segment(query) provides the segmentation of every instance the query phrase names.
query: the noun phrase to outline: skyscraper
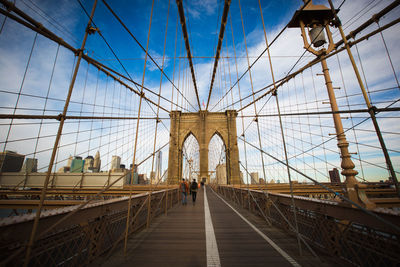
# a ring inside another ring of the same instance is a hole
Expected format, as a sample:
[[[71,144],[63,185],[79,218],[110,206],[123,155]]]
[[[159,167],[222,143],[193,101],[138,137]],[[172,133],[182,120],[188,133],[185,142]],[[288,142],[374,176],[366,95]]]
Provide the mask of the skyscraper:
[[[119,169],[120,167],[121,162],[121,158],[118,156],[112,156],[111,166],[111,170],[115,169]]]
[[[33,172],[37,172],[37,167],[38,159],[32,158],[26,158],[25,162],[22,167],[22,172],[30,173]]]
[[[73,157],[70,155],[67,162],[67,167],[69,167],[70,168],[72,164]]]
[[[329,171],[329,175],[331,183],[339,183],[341,182],[339,172],[337,168],[333,168],[333,169]]]
[[[160,150],[157,154],[156,158],[155,175],[154,180],[153,178],[153,183],[155,184],[159,183],[160,178],[161,180],[162,174],[162,153]]]
[[[84,172],[92,171],[93,169],[94,164],[94,160],[93,156],[87,156],[85,159],[84,168]]]
[[[95,155],[93,167],[93,172],[100,172],[101,164],[100,154],[98,150],[96,154],[97,155]]]
[[[258,184],[259,182],[259,176],[258,172],[254,172],[250,173],[251,180],[251,184]]]
[[[71,174],[72,173],[79,173],[83,172],[84,165],[85,161],[81,159],[83,158],[79,156],[75,156],[75,157],[72,161],[70,169]]]
[[[5,150],[7,151],[3,152],[0,152],[0,171],[3,172],[18,172],[20,171],[24,161],[25,156],[12,151]]]

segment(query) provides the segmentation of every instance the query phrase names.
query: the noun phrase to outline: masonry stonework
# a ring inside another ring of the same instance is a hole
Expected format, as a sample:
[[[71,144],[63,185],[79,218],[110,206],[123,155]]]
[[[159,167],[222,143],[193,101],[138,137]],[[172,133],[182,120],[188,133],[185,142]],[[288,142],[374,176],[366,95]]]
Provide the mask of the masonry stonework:
[[[215,134],[219,135],[223,141],[225,146],[227,175],[229,184],[240,184],[239,159],[237,141],[236,118],[238,113],[234,110],[228,110],[224,112],[216,112],[200,111],[196,113],[183,113],[180,111],[172,111],[170,114],[171,119],[170,132],[170,140],[168,166],[168,184],[177,184],[182,178],[182,151],[185,140],[191,134],[197,139],[200,151],[200,168],[199,181],[205,179],[209,184],[208,161],[208,146],[211,139]]]

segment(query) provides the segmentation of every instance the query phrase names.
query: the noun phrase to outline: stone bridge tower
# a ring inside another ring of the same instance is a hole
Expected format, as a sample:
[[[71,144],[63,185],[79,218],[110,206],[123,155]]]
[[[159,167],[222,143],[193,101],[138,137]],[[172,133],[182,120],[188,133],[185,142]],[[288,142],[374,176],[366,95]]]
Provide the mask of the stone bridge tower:
[[[216,134],[220,136],[225,145],[227,176],[229,184],[239,184],[240,180],[239,159],[237,141],[237,135],[236,122],[237,112],[234,110],[228,110],[224,112],[216,112],[200,111],[196,113],[183,113],[180,111],[172,111],[170,114],[171,119],[170,132],[169,154],[168,165],[168,184],[177,184],[182,178],[182,162],[183,156],[182,152],[184,143],[187,137],[191,134],[197,139],[200,151],[200,171],[199,180],[205,179],[209,184],[208,161],[208,148],[211,138]]]

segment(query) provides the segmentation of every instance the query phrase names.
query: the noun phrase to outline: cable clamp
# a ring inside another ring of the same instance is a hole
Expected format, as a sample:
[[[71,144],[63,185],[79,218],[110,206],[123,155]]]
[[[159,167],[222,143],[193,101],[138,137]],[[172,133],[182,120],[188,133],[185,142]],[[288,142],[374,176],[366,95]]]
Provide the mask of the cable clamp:
[[[6,8],[8,12],[12,12],[14,10],[15,6],[15,4],[11,2],[7,1],[3,1],[5,2],[2,2],[2,5]]]
[[[341,21],[337,16],[331,21],[331,25],[337,28],[342,25]]]
[[[372,106],[367,110],[371,113],[372,112],[376,115],[378,113],[377,108],[376,106]]]
[[[349,37],[353,39],[355,39],[355,34],[352,30],[349,34]]]
[[[88,26],[86,30],[86,32],[90,35],[95,33],[99,31],[99,29],[92,26]]]
[[[379,21],[378,15],[376,14],[375,14],[370,18],[376,23],[380,22]]]
[[[84,50],[82,49],[76,49],[75,56],[79,56],[79,55],[82,51],[82,55]]]
[[[59,114],[58,115],[56,119],[59,121],[61,121],[63,119],[64,121],[66,116],[61,113]]]

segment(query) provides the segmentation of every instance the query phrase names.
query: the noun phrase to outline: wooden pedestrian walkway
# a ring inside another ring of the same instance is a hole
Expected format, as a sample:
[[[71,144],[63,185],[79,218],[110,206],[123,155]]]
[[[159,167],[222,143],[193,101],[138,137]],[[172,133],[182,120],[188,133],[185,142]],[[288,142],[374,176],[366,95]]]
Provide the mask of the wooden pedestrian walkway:
[[[109,258],[96,263],[102,266],[207,266],[328,266],[316,260],[311,255],[306,253],[300,258],[296,244],[296,239],[274,228],[268,227],[260,218],[246,214],[241,210],[239,214],[226,203],[209,187],[199,190],[196,203],[193,205],[189,195],[187,205],[180,204],[169,211],[168,215],[156,218],[149,228],[131,237],[128,242],[127,257],[123,255],[122,249],[118,250]],[[238,214],[246,215],[248,219]]]

